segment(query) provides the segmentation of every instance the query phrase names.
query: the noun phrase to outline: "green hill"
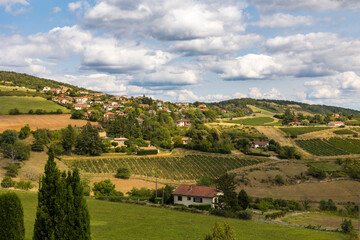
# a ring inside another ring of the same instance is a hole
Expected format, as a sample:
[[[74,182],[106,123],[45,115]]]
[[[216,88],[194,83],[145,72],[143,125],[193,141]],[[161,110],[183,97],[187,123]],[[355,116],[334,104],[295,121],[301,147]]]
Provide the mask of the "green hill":
[[[40,109],[47,112],[48,113],[54,113],[59,109],[64,113],[68,113],[71,111],[70,110],[51,101],[45,99],[41,97],[37,97],[5,96],[0,96],[0,115],[5,115],[9,114],[10,109],[18,108],[17,109],[21,112],[19,113],[24,113],[28,114],[29,110],[33,110],[34,112],[38,109]]]
[[[132,204],[110,202],[91,199],[87,199],[91,220],[91,225],[92,239],[97,240],[120,239],[128,239],[137,240],[148,239],[152,240],[163,239],[173,240],[184,239],[203,239],[213,225],[217,222],[221,223],[228,222],[233,229],[237,239],[261,240],[265,239],[272,240],[290,239],[295,240],[315,239],[320,240],[345,240],[349,237],[341,233],[329,232],[313,230],[303,228],[240,220],[183,212],[172,210]],[[33,230],[33,226],[35,219],[37,200],[37,195],[33,192],[24,192],[16,191],[23,204],[26,239],[32,239]],[[4,190],[0,189],[0,192]]]
[[[360,114],[360,111],[355,110],[351,109],[333,106],[321,105],[313,105],[299,102],[283,100],[274,100],[262,99],[260,100],[248,98],[243,98],[241,99],[234,99],[223,101],[216,103],[207,103],[208,105],[213,106],[217,106],[222,108],[226,108],[228,106],[237,107],[245,110],[250,111],[249,107],[246,105],[252,105],[271,112],[275,113],[279,113],[284,112],[286,108],[290,107],[298,111],[305,111],[314,114],[325,114],[330,112],[335,113],[339,113],[352,114],[356,115]]]

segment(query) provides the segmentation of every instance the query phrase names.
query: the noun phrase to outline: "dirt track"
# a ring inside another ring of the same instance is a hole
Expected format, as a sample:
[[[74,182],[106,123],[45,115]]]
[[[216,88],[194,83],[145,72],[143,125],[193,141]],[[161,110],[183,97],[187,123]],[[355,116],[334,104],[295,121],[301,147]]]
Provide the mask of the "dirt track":
[[[41,128],[54,129],[63,128],[70,124],[74,126],[81,126],[85,125],[88,121],[80,120],[70,119],[71,114],[60,114],[56,115],[0,115],[0,133],[7,129],[20,130],[24,125],[29,124],[31,129]]]

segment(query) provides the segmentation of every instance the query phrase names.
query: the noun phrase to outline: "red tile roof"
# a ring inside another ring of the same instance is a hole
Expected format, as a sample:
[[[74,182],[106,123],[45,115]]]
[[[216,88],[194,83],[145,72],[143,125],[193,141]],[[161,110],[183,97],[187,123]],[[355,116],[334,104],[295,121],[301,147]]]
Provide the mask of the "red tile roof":
[[[216,196],[219,191],[215,188],[214,187],[196,186],[185,185],[181,185],[175,189],[172,194],[175,195],[191,196],[196,197],[204,197],[211,198]]]

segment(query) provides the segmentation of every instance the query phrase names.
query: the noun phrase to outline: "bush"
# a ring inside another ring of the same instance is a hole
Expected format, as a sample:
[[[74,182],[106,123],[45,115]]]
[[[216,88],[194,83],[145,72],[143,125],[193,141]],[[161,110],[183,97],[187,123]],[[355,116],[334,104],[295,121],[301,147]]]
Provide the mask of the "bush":
[[[10,109],[9,111],[9,115],[19,115],[20,113],[19,109],[15,108],[14,109]]]
[[[154,199],[154,203],[157,204],[162,204],[162,197],[157,197]]]
[[[21,167],[19,163],[10,163],[5,167],[6,171],[7,169],[6,176],[12,177],[16,177],[18,174],[18,169],[22,168]]]
[[[154,155],[158,154],[158,150],[141,150],[137,152],[137,155]]]
[[[349,233],[353,231],[354,229],[354,228],[350,219],[348,220],[349,219],[345,219],[341,225],[341,228],[342,232],[347,233]]]
[[[120,168],[116,170],[118,171],[117,172],[115,176],[116,178],[129,179],[131,175],[130,170],[127,168]]]
[[[335,204],[332,199],[328,199],[327,203],[325,200],[321,200],[319,205],[319,209],[322,211],[336,211],[337,209],[336,205]]]
[[[265,217],[266,220],[270,219],[271,220],[281,217],[284,217],[285,216],[287,212],[285,211],[281,211],[279,212],[272,213],[270,214],[266,214]]]
[[[139,197],[150,198],[152,194],[152,191],[151,190],[144,187],[139,189],[135,187],[133,187],[131,191],[127,192],[127,194],[131,197]]]
[[[33,188],[33,186],[30,181],[20,181],[16,183],[15,188],[24,190],[28,190]]]
[[[274,181],[275,179],[275,183],[279,185],[284,185],[285,183],[285,182],[282,176],[280,175],[276,175]]]
[[[191,208],[193,208],[201,210],[209,211],[211,208],[211,204],[192,204],[188,206]]]
[[[322,180],[326,178],[326,173],[325,171],[311,166],[308,170],[307,173],[307,175],[309,175],[315,178]]]
[[[251,220],[252,218],[252,212],[249,210],[243,210],[245,211],[240,211],[236,213],[237,217],[237,218],[245,220]]]
[[[93,189],[92,189],[96,197],[107,196],[123,196],[123,193],[115,190],[115,185],[109,180],[111,179],[107,179],[99,182],[95,182],[94,185]]]
[[[16,183],[11,177],[7,176],[5,176],[2,181],[1,183],[1,187],[6,188],[14,187]]]
[[[237,218],[236,213],[230,211],[217,208],[216,209],[212,209],[210,210],[210,214],[217,216],[232,218]]]

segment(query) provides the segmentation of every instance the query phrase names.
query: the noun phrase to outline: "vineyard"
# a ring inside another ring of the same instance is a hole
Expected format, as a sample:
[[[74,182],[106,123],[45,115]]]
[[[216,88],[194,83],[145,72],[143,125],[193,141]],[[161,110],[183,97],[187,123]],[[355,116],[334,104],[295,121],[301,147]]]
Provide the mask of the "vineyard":
[[[130,169],[132,175],[136,175],[150,177],[157,177],[165,179],[180,180],[194,180],[206,175],[214,178],[219,176],[227,171],[263,162],[266,160],[250,160],[237,157],[224,157],[201,155],[185,155],[187,156],[175,157],[134,157],[108,158],[75,160],[65,160],[68,164],[89,173],[115,173],[118,168],[123,167]]]
[[[306,151],[314,155],[321,156],[333,156],[344,155],[348,155],[349,153],[341,149],[337,148],[326,141],[324,141],[318,138],[314,139],[306,140],[296,140],[296,144],[300,147],[304,149]]]
[[[312,132],[319,131],[323,130],[330,129],[329,127],[288,127],[284,128],[280,128],[280,130],[281,130],[287,134],[292,135],[300,135]]]
[[[351,135],[356,133],[348,129],[340,129],[342,130],[338,130],[334,131],[335,134],[340,135],[347,135],[351,134]]]
[[[360,140],[356,139],[347,139],[336,137],[337,138],[333,137],[335,138],[330,138],[328,141],[329,143],[337,148],[339,148],[349,153],[356,154],[360,154]]]
[[[233,120],[226,121],[226,123],[233,123],[247,125],[263,125],[267,123],[270,123],[274,121],[274,119],[269,117],[258,117],[254,118],[247,118],[243,119]]]

